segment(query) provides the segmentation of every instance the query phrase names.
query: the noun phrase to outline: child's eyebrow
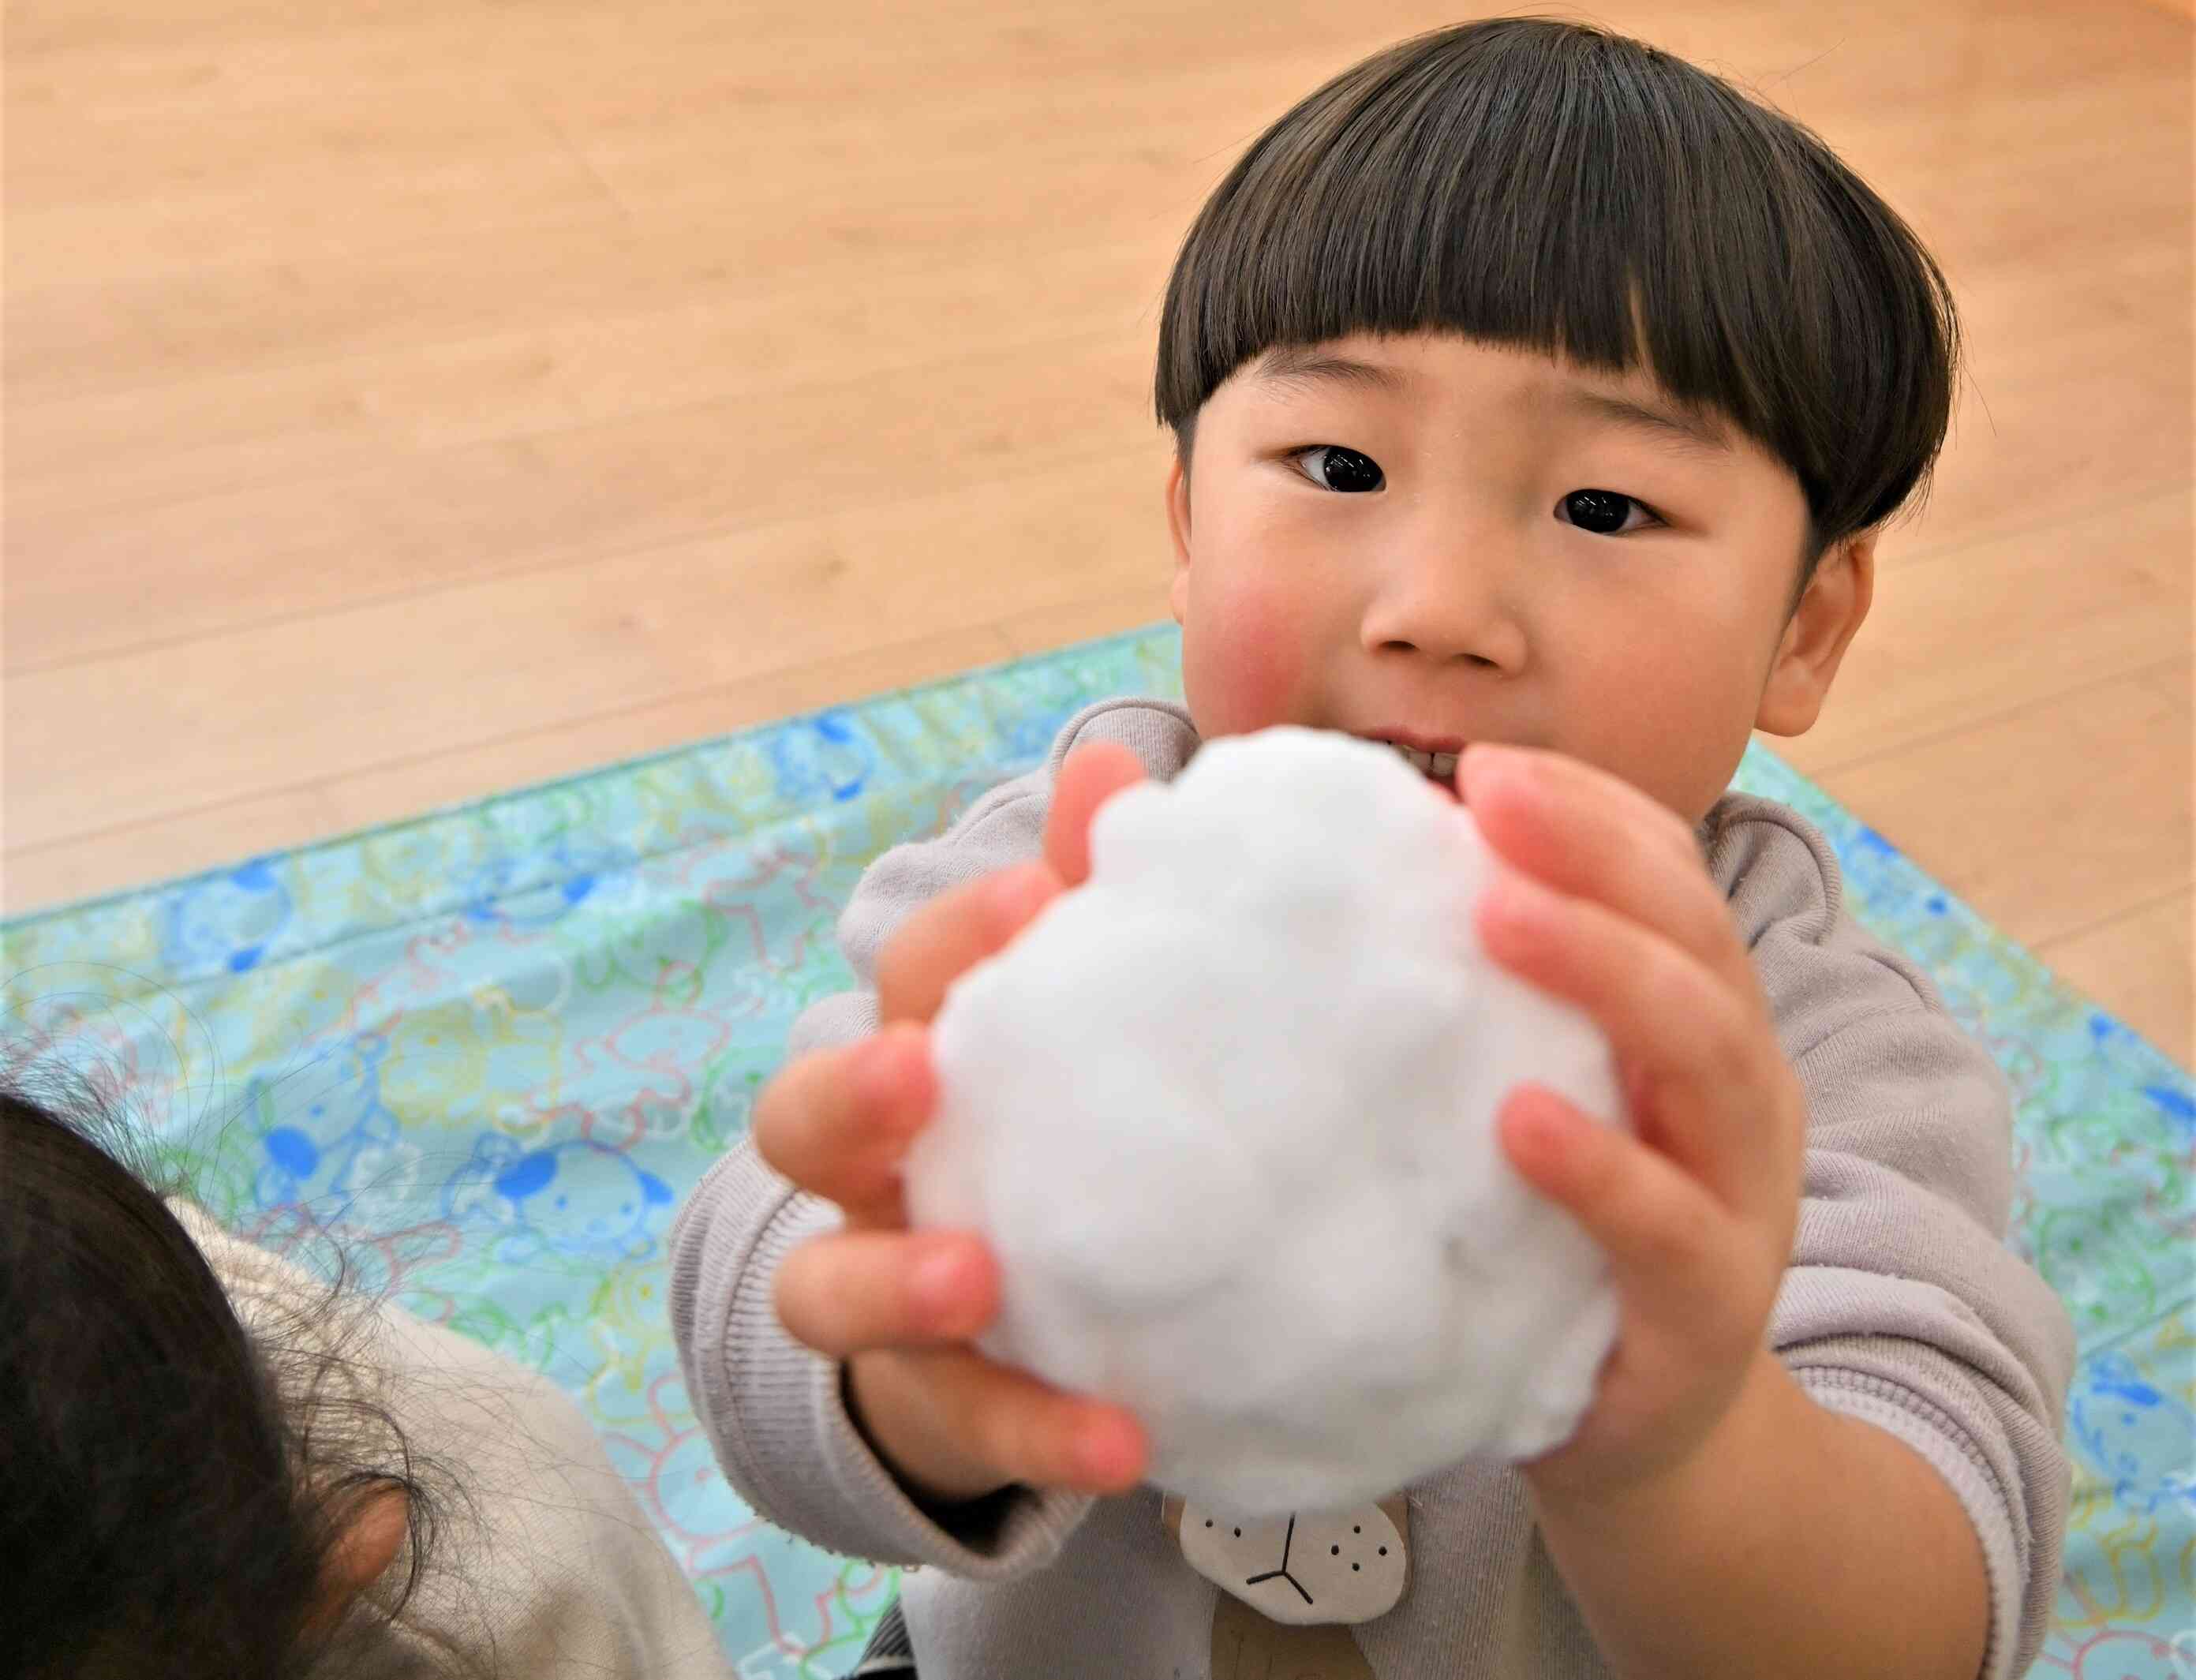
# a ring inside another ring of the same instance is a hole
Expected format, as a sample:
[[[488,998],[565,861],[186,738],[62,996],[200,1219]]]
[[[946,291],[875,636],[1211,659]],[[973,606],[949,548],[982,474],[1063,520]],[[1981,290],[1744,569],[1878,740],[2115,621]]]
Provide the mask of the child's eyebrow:
[[[1723,456],[1731,453],[1731,444],[1725,432],[1709,419],[1676,406],[1637,400],[1574,384],[1568,384],[1557,401],[1558,405],[1576,413],[1650,435],[1665,443],[1687,452]]]
[[[1256,370],[1256,378],[1271,384],[1303,385],[1321,383],[1335,383],[1367,387],[1395,394],[1405,390],[1411,382],[1405,372],[1306,346],[1286,346],[1269,350]]]
[[[1727,456],[1732,447],[1725,431],[1708,418],[1675,404],[1631,397],[1565,380],[1555,405],[1581,415],[1623,426],[1687,453]],[[1260,382],[1285,387],[1336,384],[1367,388],[1391,394],[1406,394],[1413,384],[1408,370],[1365,361],[1312,346],[1280,346],[1268,351],[1254,370]]]

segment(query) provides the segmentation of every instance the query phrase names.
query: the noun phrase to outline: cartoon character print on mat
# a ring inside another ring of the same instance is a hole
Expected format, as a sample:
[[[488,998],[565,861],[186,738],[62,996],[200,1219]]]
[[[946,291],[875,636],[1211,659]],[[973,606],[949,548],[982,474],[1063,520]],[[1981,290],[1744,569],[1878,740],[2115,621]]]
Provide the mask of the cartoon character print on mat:
[[[259,1209],[299,1206],[322,1223],[349,1218],[354,1199],[372,1187],[396,1193],[403,1187],[388,1181],[403,1172],[402,1129],[399,1117],[384,1098],[383,1079],[390,1044],[379,1033],[361,1033],[327,1044],[303,1065],[255,1075],[246,1082],[244,1111],[257,1139],[253,1198]]]
[[[675,1367],[659,1373],[644,1388],[641,1412],[622,1419],[606,1419],[600,1432],[603,1446],[692,1579],[733,1567],[753,1552],[755,1538],[766,1528],[759,1520],[728,1522],[726,1507],[738,1504],[724,1480],[708,1438],[687,1406],[681,1377]],[[673,1360],[667,1339],[663,1351],[667,1363]]]
[[[386,1101],[416,1129],[435,1131],[442,1148],[456,1152],[478,1131],[488,1127],[522,1134],[560,1107],[563,1091],[570,1076],[564,1017],[557,1009],[521,1001],[513,990],[552,990],[561,986],[562,965],[543,955],[508,988],[461,972],[435,976],[431,996],[391,1019],[384,1029],[390,1048],[382,1078]]]
[[[2196,1626],[2166,1638],[2147,1630],[2112,1629],[2088,1637],[2067,1657],[2048,1648],[2043,1660],[2028,1672],[2064,1680],[2196,1680]]]
[[[2196,1512],[2196,1466],[2190,1463],[2190,1443],[2196,1440],[2196,1412],[2180,1397],[2147,1381],[2132,1360],[2115,1350],[2095,1357],[2079,1372],[2069,1407],[2069,1432],[2124,1509],[2149,1514],[2176,1506]]]
[[[841,842],[820,823],[806,820],[781,823],[735,858],[718,859],[706,872],[698,860],[685,860],[685,877],[697,897],[726,919],[731,946],[719,975],[714,977],[709,1005],[723,1014],[745,1014],[777,1002],[773,977],[805,962],[819,942],[837,955],[833,932],[841,909],[860,868],[834,851]],[[876,801],[865,801],[861,813],[843,810],[829,813],[837,831],[853,828]],[[739,990],[728,995],[723,989],[727,978]]]
[[[691,1140],[714,1158],[748,1134],[754,1102],[766,1082],[785,1061],[783,1044],[776,1040],[758,1044],[745,1037],[701,1070],[691,1125]],[[818,988],[819,994],[828,987],[828,980]]]
[[[2196,1146],[2196,1100],[2187,1092],[2161,1082],[2143,1086],[2142,1094],[2187,1146]]]
[[[1211,1680],[1372,1680],[1372,1671],[1349,1628],[1383,1616],[1401,1600],[1409,1585],[1408,1498],[1400,1492],[1376,1503],[1332,1513],[1295,1512],[1257,1521],[1232,1517],[1171,1494],[1161,1501],[1160,1520],[1192,1568],[1217,1586],[1211,1648]]]
[[[469,1161],[450,1180],[445,1190],[445,1212],[454,1220],[497,1227],[488,1243],[499,1262],[521,1264],[552,1253],[598,1264],[645,1257],[655,1252],[658,1232],[674,1198],[664,1181],[639,1167],[624,1151],[585,1138],[531,1149],[501,1134],[481,1137]]]
[[[161,959],[172,976],[194,977],[217,972],[243,973],[256,968],[292,919],[292,900],[271,860],[259,858],[228,871],[187,881],[170,890],[163,909]]]
[[[602,1271],[574,1331],[583,1342],[586,1360],[592,1370],[598,1416],[606,1423],[647,1387],[652,1375],[673,1361],[665,1297],[668,1271],[660,1261],[644,1258],[613,1263]],[[624,1397],[614,1406],[606,1394],[613,1388]]]
[[[2086,1343],[2115,1326],[2147,1322],[2186,1295],[2185,1280],[2187,1170],[2157,1111],[2124,1092],[2098,1091],[2083,1086],[2052,1097],[2028,1132],[2033,1147],[2020,1183],[2023,1227],[2008,1236],[2016,1250],[2030,1256],[2043,1277],[2060,1296]]]
[[[2109,1351],[2086,1358],[2077,1370],[2069,1404],[2066,1440],[2072,1469],[2065,1555],[2052,1629],[2033,1672],[2072,1680],[2196,1680],[2196,1615],[2191,1615],[2192,1559],[2196,1559],[2196,1497],[2160,1497],[2176,1477],[2185,1480],[2190,1461],[2186,1406],[2196,1397],[2196,1324],[2183,1309],[2114,1339]],[[2178,1432],[2160,1416],[2178,1401],[2184,1410]],[[2147,1469],[2103,1462],[2114,1454],[2137,1456]]]
[[[504,1128],[524,1134],[530,1127],[559,1137],[573,1133],[625,1152],[644,1144],[652,1150],[683,1150],[695,1123],[709,1059],[725,1050],[734,1036],[734,1025],[718,1008],[679,1007],[658,1001],[615,1019],[602,1035],[569,1046],[569,1065],[574,1084],[586,1089],[615,1089],[621,1098],[614,1113],[574,1106],[536,1116],[529,1124]]]
[[[650,903],[646,893],[631,911],[595,919],[571,950],[572,973],[582,990],[595,993],[637,990],[643,998],[688,1008],[700,1002],[706,993],[712,964],[728,943],[725,913],[714,906],[672,892]]]
[[[731,1036],[731,1025],[714,1009],[685,1008],[658,1003],[627,1014],[601,1037],[576,1047],[579,1060],[615,1070],[621,1088],[633,1091],[636,1105],[648,1107],[648,1099],[682,1111],[691,1106],[695,1094],[696,1072],[725,1048]]]
[[[832,709],[790,723],[771,734],[765,745],[777,795],[797,809],[824,802],[847,803],[860,797],[877,765],[874,746],[844,710]]]
[[[635,859],[628,850],[558,841],[540,851],[523,850],[485,858],[462,880],[465,918],[477,926],[519,933],[540,930],[559,921],[582,904],[613,904],[629,891]]]

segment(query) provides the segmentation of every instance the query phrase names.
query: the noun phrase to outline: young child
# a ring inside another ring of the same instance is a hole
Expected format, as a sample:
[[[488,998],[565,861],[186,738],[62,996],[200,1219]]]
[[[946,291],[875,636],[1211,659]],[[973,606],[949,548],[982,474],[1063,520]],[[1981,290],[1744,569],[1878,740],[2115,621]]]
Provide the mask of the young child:
[[[0,1088],[0,1553],[8,1559],[0,1672],[35,1680],[282,1680],[307,1676],[380,1680],[454,1677],[727,1680],[731,1673],[693,1592],[575,1406],[550,1383],[454,1334],[316,1280],[285,1260],[229,1236],[189,1202],[163,1197],[124,1161],[135,1152],[123,1128],[78,1101],[55,1106]]]
[[[1881,1676],[1939,1680],[2017,1675],[2038,1649],[2056,1588],[2070,1473],[2058,1442],[2075,1349],[2068,1315],[2004,1243],[2012,1181],[2007,1089],[1914,965],[1854,926],[1826,842],[1790,811],[1725,791],[1750,734],[1810,728],[1869,603],[1877,532],[1922,484],[1947,428],[1956,339],[1945,281],[1909,228],[1810,133],[1702,72],[1638,43],[1556,21],[1498,19],[1407,41],[1316,90],[1257,140],[1203,208],[1174,268],[1159,335],[1157,407],[1179,442],[1166,488],[1188,707],[1116,699],[1073,719],[1041,771],[991,792],[942,839],[888,853],[864,878],[839,931],[864,989],[814,1006],[743,1144],[696,1188],[674,1233],[673,1313],[691,1393],[731,1481],[760,1514],[835,1550],[919,1567],[862,1669],[945,1680],[1020,1677]],[[1636,1136],[1594,1126],[1546,1091],[1514,1093],[1500,1123],[1507,1158],[1607,1250],[1622,1319],[1585,1423],[1567,1444],[1526,1464],[1462,1462],[1343,1521],[1344,1538],[1391,1521],[1409,1573],[1394,1607],[1279,1622],[1253,1606],[1284,1553],[1216,1567],[1142,1470],[1135,1419],[987,1362],[969,1345],[998,1302],[997,1265],[970,1234],[907,1231],[893,1169],[933,1098],[923,1030],[949,982],[1082,876],[1090,811],[1125,782],[1176,774],[1203,740],[1288,722],[1386,741],[1459,792],[1506,868],[1479,926],[1497,961],[1594,1014],[1617,1048]]]

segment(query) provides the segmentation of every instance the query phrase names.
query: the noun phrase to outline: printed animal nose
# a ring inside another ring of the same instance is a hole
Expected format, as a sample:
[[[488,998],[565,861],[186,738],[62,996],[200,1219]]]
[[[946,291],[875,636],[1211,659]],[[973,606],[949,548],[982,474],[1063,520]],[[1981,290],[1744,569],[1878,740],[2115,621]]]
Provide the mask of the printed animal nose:
[[[1315,1602],[1313,1596],[1287,1568],[1297,1513],[1291,1512],[1284,1539],[1281,1556],[1275,1568],[1246,1578],[1245,1586],[1254,1586],[1277,1578],[1287,1582],[1309,1607]]]

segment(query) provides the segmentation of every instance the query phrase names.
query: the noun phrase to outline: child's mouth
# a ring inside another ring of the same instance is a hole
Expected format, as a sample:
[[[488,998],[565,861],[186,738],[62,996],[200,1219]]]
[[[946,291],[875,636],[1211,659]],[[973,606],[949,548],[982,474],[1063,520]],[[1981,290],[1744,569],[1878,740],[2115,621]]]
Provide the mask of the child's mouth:
[[[1461,796],[1456,786],[1455,771],[1460,751],[1430,751],[1418,749],[1392,740],[1376,737],[1379,744],[1389,747],[1414,767],[1441,791],[1460,801]]]

